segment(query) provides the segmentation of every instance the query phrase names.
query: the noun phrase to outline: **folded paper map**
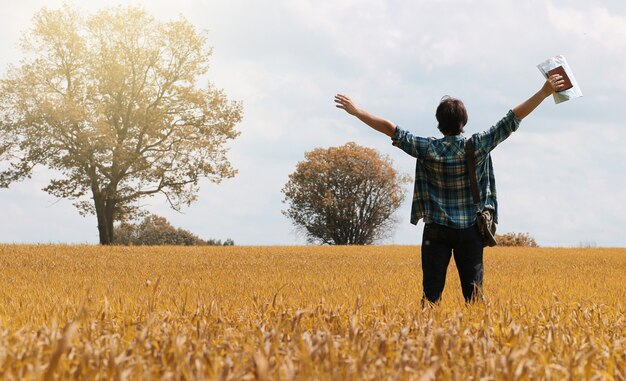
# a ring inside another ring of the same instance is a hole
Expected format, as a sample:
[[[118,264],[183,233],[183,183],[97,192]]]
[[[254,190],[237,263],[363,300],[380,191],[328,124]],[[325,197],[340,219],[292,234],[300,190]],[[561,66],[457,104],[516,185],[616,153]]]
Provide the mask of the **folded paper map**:
[[[563,76],[565,80],[565,86],[553,95],[555,103],[559,103],[582,96],[582,93],[570,68],[564,56],[559,55],[548,59],[537,66],[546,79],[553,74],[559,74]]]

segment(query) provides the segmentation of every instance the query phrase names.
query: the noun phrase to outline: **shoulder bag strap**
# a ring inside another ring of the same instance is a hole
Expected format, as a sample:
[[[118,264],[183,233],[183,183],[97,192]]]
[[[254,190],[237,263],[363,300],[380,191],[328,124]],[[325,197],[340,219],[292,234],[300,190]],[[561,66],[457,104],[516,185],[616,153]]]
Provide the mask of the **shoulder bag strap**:
[[[475,163],[474,148],[471,137],[465,140],[465,144],[466,158],[467,166],[469,174],[471,190],[472,192],[473,201],[478,207],[480,204],[480,199],[478,187],[477,183],[477,179],[475,167]]]

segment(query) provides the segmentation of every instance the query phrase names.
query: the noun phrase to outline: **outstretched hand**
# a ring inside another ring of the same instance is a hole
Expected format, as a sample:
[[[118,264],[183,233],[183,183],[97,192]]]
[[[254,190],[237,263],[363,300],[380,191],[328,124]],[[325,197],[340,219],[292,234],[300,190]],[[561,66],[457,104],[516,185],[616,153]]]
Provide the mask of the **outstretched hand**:
[[[554,74],[547,79],[542,88],[542,91],[546,97],[560,90],[564,85],[565,81],[563,77],[559,74]]]
[[[348,96],[341,94],[336,94],[334,100],[336,104],[336,107],[344,110],[349,114],[355,116],[364,123],[372,128],[389,136],[393,136],[396,130],[395,124],[388,120],[372,114],[356,105]]]
[[[549,77],[544,84],[541,89],[528,99],[512,109],[513,113],[522,119],[529,115],[544,99],[563,88],[565,81],[563,77],[559,74],[554,74]]]
[[[352,115],[356,115],[358,112],[358,108],[354,102],[347,96],[342,94],[336,94],[334,100],[336,104],[336,107],[344,110],[348,113]]]

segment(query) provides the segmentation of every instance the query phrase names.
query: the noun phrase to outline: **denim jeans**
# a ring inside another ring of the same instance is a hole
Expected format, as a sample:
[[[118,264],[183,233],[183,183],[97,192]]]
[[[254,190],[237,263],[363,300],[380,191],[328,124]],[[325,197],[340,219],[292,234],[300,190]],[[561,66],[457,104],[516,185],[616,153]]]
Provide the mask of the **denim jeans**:
[[[483,240],[476,225],[465,229],[455,229],[432,223],[427,223],[424,228],[421,253],[423,276],[423,285],[424,299],[432,303],[437,303],[440,299],[444,288],[448,264],[453,253],[461,284],[463,295],[467,303],[482,299],[483,267]]]

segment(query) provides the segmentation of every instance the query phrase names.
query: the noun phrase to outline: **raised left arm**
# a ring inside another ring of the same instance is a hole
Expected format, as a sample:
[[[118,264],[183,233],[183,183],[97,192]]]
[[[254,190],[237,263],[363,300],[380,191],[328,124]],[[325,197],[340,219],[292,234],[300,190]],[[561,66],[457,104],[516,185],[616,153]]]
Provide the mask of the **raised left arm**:
[[[396,125],[392,122],[384,118],[372,114],[356,105],[348,96],[341,94],[336,94],[335,99],[336,107],[344,110],[349,114],[355,116],[364,123],[374,129],[391,137],[395,134],[396,129]]]

